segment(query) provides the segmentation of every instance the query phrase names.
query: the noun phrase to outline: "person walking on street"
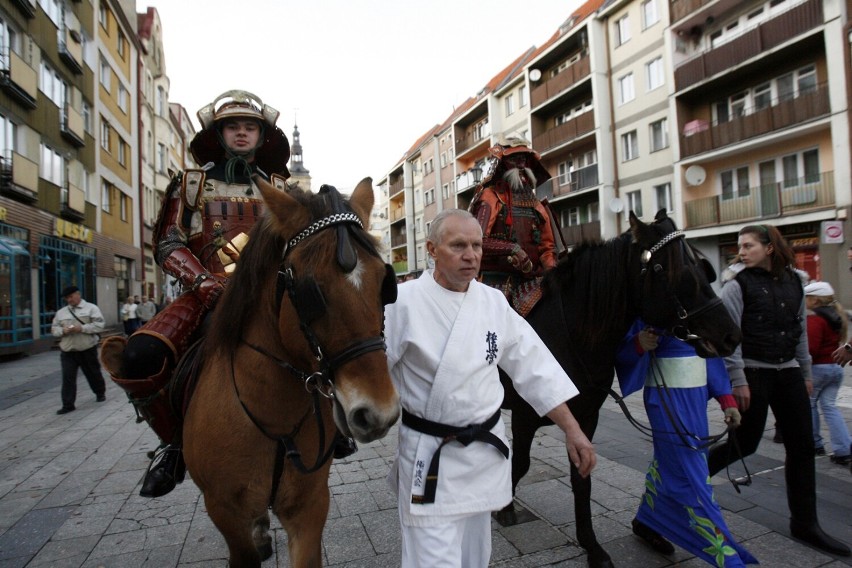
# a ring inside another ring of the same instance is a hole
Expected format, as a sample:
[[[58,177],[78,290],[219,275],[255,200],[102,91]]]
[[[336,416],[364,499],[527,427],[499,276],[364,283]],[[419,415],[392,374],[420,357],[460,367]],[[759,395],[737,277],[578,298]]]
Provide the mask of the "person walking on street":
[[[387,479],[397,495],[402,531],[402,568],[458,567],[480,568],[488,565],[491,552],[490,511],[504,507],[512,501],[509,450],[500,408],[504,393],[498,376],[498,364],[510,373],[520,394],[542,415],[547,415],[564,433],[569,457],[584,477],[596,466],[595,452],[565,402],[579,392],[530,325],[513,310],[499,291],[476,281],[482,254],[482,229],[474,217],[465,210],[447,209],[438,214],[431,224],[426,246],[435,268],[425,271],[419,278],[399,285],[398,301],[385,307],[388,368],[401,399],[402,415],[396,459]]]
[[[701,359],[691,345],[670,335],[664,335],[637,319],[617,351],[616,370],[623,397],[643,388],[644,405],[652,430],[654,453],[645,478],[646,490],[632,524],[633,532],[661,554],[674,554],[673,542],[713,566],[732,568],[757,563],[756,559],[734,539],[716,501],[708,473],[706,441],[709,435],[707,403],[711,397],[717,400],[731,429],[739,426],[741,419],[723,360],[719,358]]]
[[[130,336],[139,328],[139,321],[137,313],[138,306],[130,295],[122,306],[121,311],[125,335]]]
[[[742,331],[742,341],[733,354],[725,359],[742,419],[741,426],[730,435],[728,441],[711,449],[708,462],[710,475],[714,475],[741,456],[733,449],[731,438],[735,438],[744,458],[755,452],[764,432],[768,411],[771,406],[783,439],[786,455],[784,468],[792,536],[828,553],[850,556],[850,547],[825,533],[817,518],[814,436],[809,396],[812,391],[811,360],[807,342],[804,285],[807,275],[796,269],[794,253],[776,227],[769,225],[750,225],[742,228],[738,235],[739,260],[726,270],[720,296],[729,312]]]
[[[146,296],[142,296],[141,301],[137,308],[137,315],[141,326],[143,326],[157,314],[157,305]]]
[[[105,402],[105,382],[101,372],[97,349],[99,340],[99,335],[104,329],[104,319],[99,307],[82,299],[79,287],[69,286],[63,290],[62,295],[67,305],[56,312],[52,324],[52,335],[59,338],[60,358],[62,374],[62,387],[61,391],[62,405],[57,414],[65,414],[75,410],[78,369],[82,368],[84,374],[98,402]]]
[[[813,360],[812,372],[813,376],[813,390],[811,398],[815,451],[816,455],[825,455],[824,442],[821,435],[820,412],[821,407],[829,431],[832,448],[831,462],[848,467],[852,462],[852,440],[843,417],[836,405],[836,399],[844,377],[842,367],[833,361],[832,354],[838,347],[847,334],[848,324],[845,312],[834,297],[834,290],[828,282],[814,281],[805,286],[807,314],[807,330],[809,351]]]

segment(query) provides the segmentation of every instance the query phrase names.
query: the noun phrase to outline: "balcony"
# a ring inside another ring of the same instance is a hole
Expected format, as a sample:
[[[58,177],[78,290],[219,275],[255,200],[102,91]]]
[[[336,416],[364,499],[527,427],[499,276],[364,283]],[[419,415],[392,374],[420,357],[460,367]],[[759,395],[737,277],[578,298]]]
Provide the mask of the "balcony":
[[[590,75],[590,59],[587,53],[580,59],[547,81],[532,90],[531,95],[531,107],[535,108],[570,88]]]
[[[721,73],[762,54],[822,25],[823,21],[822,1],[818,0],[810,0],[790,9],[731,40],[705,52],[681,64],[674,70],[676,91],[681,91],[697,83]]]
[[[598,168],[598,164],[594,164],[572,171],[569,177],[559,176],[555,182],[554,197],[561,196],[591,188],[599,185]]]
[[[726,198],[719,195],[685,202],[686,222],[687,229],[724,224],[736,224],[761,219],[774,218],[833,207],[835,203],[834,180],[833,172],[825,172],[818,175],[785,182],[767,184],[753,189],[748,195]]]
[[[390,222],[392,223],[405,218],[405,209],[404,204],[397,206],[390,206]]]
[[[11,159],[0,157],[0,193],[19,200],[29,203],[35,202],[38,197],[38,164],[13,151]]]
[[[80,188],[73,184],[69,184],[61,189],[61,216],[74,221],[83,221],[85,217],[85,192]]]
[[[562,234],[566,243],[569,247],[580,243],[585,240],[598,239],[601,237],[600,221],[594,221],[560,228]]]
[[[14,0],[12,3],[16,6],[23,15],[28,18],[34,18],[36,13],[37,7],[37,0]]]
[[[394,248],[406,245],[407,243],[406,235],[404,231],[400,231],[399,233],[391,233],[391,247]]]
[[[533,137],[533,146],[538,152],[543,153],[550,149],[569,142],[583,135],[593,131],[595,126],[594,121],[594,113],[590,112],[586,112],[573,119]]]
[[[400,176],[398,179],[390,184],[390,190],[389,195],[393,196],[395,195],[404,189],[404,185],[403,178]]]
[[[794,98],[774,101],[772,105],[720,124],[710,126],[690,127],[688,135],[681,135],[681,147],[682,157],[692,156],[800,124],[829,115],[830,111],[828,87],[824,84]]]
[[[61,112],[60,122],[61,120],[60,129],[61,133],[66,139],[77,147],[81,147],[85,145],[85,132],[83,118],[81,114],[71,107],[67,102]]]
[[[481,182],[482,176],[482,169],[478,167],[474,167],[457,176],[455,185],[457,195],[466,192],[464,191],[472,190]]]
[[[403,274],[408,272],[408,263],[406,259],[401,261],[392,262],[392,266],[396,274]]]
[[[32,109],[37,106],[37,72],[18,55],[12,51],[8,51],[8,53],[0,55],[0,86],[11,96],[27,108]]]
[[[82,54],[82,46],[80,32],[67,28],[57,30],[58,50],[60,58],[69,68],[73,73],[78,75],[83,73],[82,63],[83,59]]]

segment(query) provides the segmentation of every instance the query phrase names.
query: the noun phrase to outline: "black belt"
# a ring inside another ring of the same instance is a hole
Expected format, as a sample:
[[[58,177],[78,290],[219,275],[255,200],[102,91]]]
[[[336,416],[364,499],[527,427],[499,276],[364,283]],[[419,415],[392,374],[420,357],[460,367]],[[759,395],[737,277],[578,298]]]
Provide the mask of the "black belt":
[[[442,442],[433,454],[428,471],[423,496],[413,495],[411,501],[415,504],[423,504],[434,503],[437,485],[440,455],[442,448],[451,441],[457,441],[465,447],[476,440],[493,446],[503,454],[505,458],[509,459],[509,449],[501,439],[490,431],[500,419],[501,413],[499,408],[492,417],[481,424],[473,424],[461,427],[448,425],[435,422],[414,415],[402,408],[402,423],[412,429],[421,433],[442,438]]]

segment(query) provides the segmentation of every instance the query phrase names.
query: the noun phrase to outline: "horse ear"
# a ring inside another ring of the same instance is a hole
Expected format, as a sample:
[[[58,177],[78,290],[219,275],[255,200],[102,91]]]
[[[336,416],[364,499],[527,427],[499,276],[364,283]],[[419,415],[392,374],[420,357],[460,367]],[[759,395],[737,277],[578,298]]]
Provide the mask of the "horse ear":
[[[660,222],[668,218],[667,213],[665,208],[661,208],[656,214],[655,217],[655,221]]]
[[[635,243],[640,241],[642,231],[646,226],[635,214],[632,210],[629,213],[629,217],[630,231],[632,235],[633,241]]]
[[[353,210],[361,219],[366,229],[369,224],[370,215],[374,202],[374,196],[371,177],[366,177],[359,182],[355,188],[350,198],[349,203]]]
[[[310,221],[309,212],[294,198],[285,191],[279,190],[255,174],[253,180],[262,194],[266,207],[274,216],[280,231],[287,235],[294,233],[297,229]]]

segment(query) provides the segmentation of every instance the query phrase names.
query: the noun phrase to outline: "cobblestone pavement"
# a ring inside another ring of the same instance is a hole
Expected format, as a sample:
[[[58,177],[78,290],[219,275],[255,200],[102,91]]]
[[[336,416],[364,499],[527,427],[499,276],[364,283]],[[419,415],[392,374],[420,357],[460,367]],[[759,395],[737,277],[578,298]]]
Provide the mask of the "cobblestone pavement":
[[[154,500],[138,497],[141,478],[148,463],[146,452],[156,447],[157,439],[144,425],[135,423],[134,411],[118,388],[108,381],[107,403],[96,403],[83,377],[79,378],[77,411],[59,417],[55,412],[60,406],[59,353],[51,352],[0,363],[0,567],[219,567],[227,565],[225,543],[207,516],[198,490],[189,478],[170,495]],[[384,479],[395,450],[396,430],[383,440],[362,447],[353,457],[333,464],[329,482],[333,500],[323,539],[324,564],[334,567],[398,567],[400,540],[395,500]],[[517,493],[520,524],[504,527],[494,521],[492,566],[509,568],[547,566],[586,567],[586,556],[575,542],[572,498],[567,473],[567,458],[556,428],[540,429],[533,448],[533,467]],[[619,567],[706,566],[679,548],[670,558],[652,552],[631,533],[629,526],[644,486],[644,474],[651,452],[650,440],[632,428],[611,400],[604,407],[595,442],[600,460],[593,476],[593,516],[598,537]],[[747,463],[755,482],[737,494],[723,473],[715,478],[717,495],[733,533],[766,567],[850,567],[851,559],[830,557],[789,538],[783,471],[783,447],[772,442],[772,417],[763,443]],[[852,476],[849,469],[831,463],[828,457],[817,458],[819,510],[823,528],[852,544]],[[263,567],[288,567],[285,535],[274,520],[275,553]],[[847,422],[852,421],[852,376],[848,370],[840,402]],[[644,418],[640,395],[629,398],[631,412]],[[712,432],[721,429],[721,413],[711,405]]]

